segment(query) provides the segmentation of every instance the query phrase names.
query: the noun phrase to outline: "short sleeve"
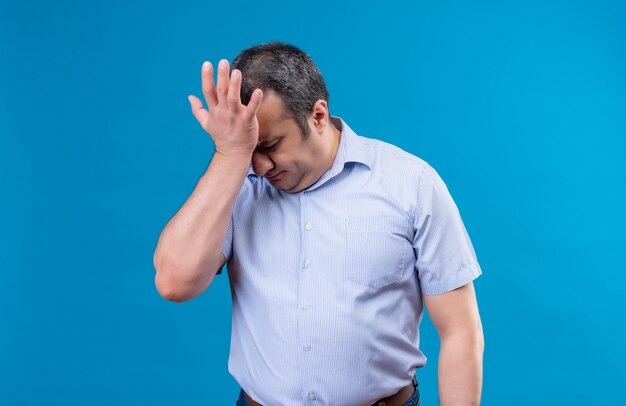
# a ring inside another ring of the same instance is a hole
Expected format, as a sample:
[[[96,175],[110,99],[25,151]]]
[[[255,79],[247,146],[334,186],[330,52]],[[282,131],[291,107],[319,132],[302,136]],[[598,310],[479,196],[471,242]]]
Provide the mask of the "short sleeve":
[[[229,261],[232,254],[233,229],[233,216],[231,215],[227,230],[225,239],[221,249],[221,251],[225,257],[227,262]],[[221,267],[217,273],[218,274],[222,274],[222,269]]]
[[[450,194],[447,187],[439,175],[429,164],[425,163],[417,182],[417,192],[414,216],[414,236],[412,244],[415,254],[416,262],[415,266],[423,293],[429,295],[442,294],[467,284],[479,276],[482,272],[477,260],[475,252],[457,207]]]
[[[229,221],[224,242],[222,246],[221,251],[226,259],[227,264],[231,260],[233,249],[234,221],[237,216],[237,214],[242,208],[242,202],[249,199],[244,198],[249,195],[251,185],[248,179],[246,178],[243,183],[241,188],[237,195]],[[251,167],[248,168],[248,178],[253,172]],[[222,268],[216,273],[218,274],[222,273]]]

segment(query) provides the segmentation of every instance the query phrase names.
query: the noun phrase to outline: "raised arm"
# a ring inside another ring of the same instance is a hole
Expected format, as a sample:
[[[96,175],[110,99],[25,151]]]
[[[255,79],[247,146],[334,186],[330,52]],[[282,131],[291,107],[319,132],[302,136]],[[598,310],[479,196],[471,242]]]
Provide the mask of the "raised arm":
[[[212,138],[215,144],[215,153],[205,173],[200,179],[191,195],[161,232],[154,254],[155,280],[156,287],[161,296],[170,301],[185,301],[194,298],[206,289],[225,262],[225,258],[221,251],[236,198],[243,184],[258,138],[258,123],[256,114],[263,97],[260,89],[255,90],[247,107],[240,102],[241,71],[235,70],[229,75],[229,66],[227,60],[221,60],[218,69],[217,88],[214,84],[212,64],[204,62],[202,69],[202,90],[209,110],[204,108],[201,100],[194,96],[188,96],[192,112],[202,127]]]

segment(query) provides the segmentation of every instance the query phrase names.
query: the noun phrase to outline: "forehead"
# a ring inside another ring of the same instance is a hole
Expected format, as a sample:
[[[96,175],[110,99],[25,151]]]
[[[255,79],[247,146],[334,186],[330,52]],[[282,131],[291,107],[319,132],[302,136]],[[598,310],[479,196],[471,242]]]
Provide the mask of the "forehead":
[[[269,140],[280,135],[284,135],[288,132],[293,131],[293,127],[296,123],[286,109],[280,97],[274,91],[269,91],[264,94],[263,100],[257,112],[257,117],[259,124],[259,143]]]

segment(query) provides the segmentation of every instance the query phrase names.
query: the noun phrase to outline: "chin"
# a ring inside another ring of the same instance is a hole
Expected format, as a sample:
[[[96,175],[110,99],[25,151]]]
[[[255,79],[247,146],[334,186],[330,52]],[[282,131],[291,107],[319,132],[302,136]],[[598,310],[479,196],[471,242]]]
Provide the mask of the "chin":
[[[300,185],[296,184],[288,184],[290,185],[285,185],[279,188],[281,189],[281,190],[292,193],[295,193],[303,189],[298,187]]]
[[[305,189],[310,186],[310,185],[299,183],[292,185],[291,188],[287,189],[285,188],[284,190],[292,193],[296,193],[301,191]]]

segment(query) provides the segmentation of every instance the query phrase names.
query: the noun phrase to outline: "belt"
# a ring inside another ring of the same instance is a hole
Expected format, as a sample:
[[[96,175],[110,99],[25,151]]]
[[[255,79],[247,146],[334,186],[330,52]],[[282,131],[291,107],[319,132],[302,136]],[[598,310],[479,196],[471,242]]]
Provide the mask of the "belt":
[[[396,393],[387,397],[378,400],[371,406],[400,406],[409,399],[419,384],[415,376],[412,383],[401,389]],[[248,402],[252,406],[263,406],[257,402],[250,398],[244,390],[244,394]]]

